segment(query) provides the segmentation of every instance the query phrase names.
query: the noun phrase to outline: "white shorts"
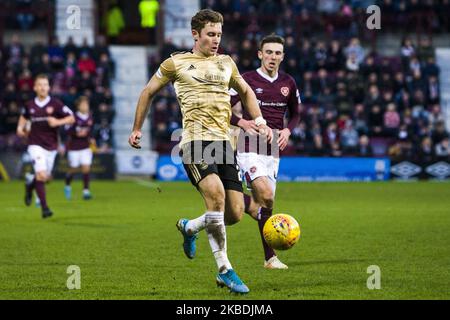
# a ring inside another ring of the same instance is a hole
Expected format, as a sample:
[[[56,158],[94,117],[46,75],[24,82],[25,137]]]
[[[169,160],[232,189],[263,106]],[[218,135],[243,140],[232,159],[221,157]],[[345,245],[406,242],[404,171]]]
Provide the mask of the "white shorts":
[[[50,176],[53,168],[57,151],[56,150],[50,151],[45,149],[40,146],[36,145],[29,145],[27,151],[31,158],[33,162],[33,166],[35,173],[45,171]]]
[[[249,153],[237,153],[237,161],[240,168],[248,189],[251,189],[251,182],[257,178],[263,176],[267,177],[274,193],[276,188],[276,181],[278,173],[280,159],[272,156],[262,155],[253,152]]]
[[[91,149],[87,147],[87,149],[78,150],[74,151],[68,151],[68,156],[69,166],[72,168],[78,168],[80,165],[85,166],[90,166],[92,163],[93,154]]]

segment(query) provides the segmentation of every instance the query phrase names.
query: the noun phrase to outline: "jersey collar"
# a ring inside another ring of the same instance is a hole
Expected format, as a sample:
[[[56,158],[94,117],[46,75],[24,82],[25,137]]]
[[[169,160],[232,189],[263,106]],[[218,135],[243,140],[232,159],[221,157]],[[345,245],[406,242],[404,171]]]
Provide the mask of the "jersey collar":
[[[84,114],[78,111],[76,113],[79,118],[85,121],[89,118],[89,114]]]
[[[46,96],[48,97],[42,101],[39,101],[38,97],[35,97],[34,101],[37,106],[41,108],[42,108],[50,102],[51,98],[50,96]]]
[[[259,75],[267,80],[272,83],[276,81],[278,78],[279,74],[278,71],[274,77],[271,77],[262,71],[261,68],[259,68],[256,70]]]

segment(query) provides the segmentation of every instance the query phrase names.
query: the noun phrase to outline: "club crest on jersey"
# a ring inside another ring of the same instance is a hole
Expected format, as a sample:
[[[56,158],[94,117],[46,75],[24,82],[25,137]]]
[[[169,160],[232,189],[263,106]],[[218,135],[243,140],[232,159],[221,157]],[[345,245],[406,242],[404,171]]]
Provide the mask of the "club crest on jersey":
[[[281,91],[282,95],[286,97],[289,95],[289,88],[287,87],[282,87],[280,91]]]
[[[256,172],[257,170],[258,169],[254,166],[250,168],[250,171],[252,174]]]
[[[259,88],[255,89],[255,91],[258,95],[259,94],[263,93],[263,89],[262,88]]]
[[[51,106],[48,106],[46,109],[46,113],[49,114],[53,114],[54,110],[55,109]]]
[[[200,169],[202,170],[206,170],[208,168],[208,164],[206,163],[204,159],[203,158],[199,164]]]
[[[219,61],[216,63],[219,70],[223,72],[224,70],[225,72],[225,69],[222,62],[223,61]]]

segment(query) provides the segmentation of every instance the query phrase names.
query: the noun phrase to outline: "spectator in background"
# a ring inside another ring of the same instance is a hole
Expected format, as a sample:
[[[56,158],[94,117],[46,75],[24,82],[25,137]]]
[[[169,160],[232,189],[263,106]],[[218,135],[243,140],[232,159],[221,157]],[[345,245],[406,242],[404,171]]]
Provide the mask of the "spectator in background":
[[[95,74],[96,70],[96,64],[94,60],[89,56],[87,52],[83,52],[77,65],[78,70],[80,73],[84,73],[86,72],[90,75]]]
[[[425,36],[420,39],[416,54],[419,60],[424,64],[428,61],[429,58],[435,58],[435,49],[432,45],[431,40],[430,38]]]
[[[47,53],[47,48],[45,45],[45,40],[41,38],[38,38],[36,42],[32,45],[30,55],[30,61],[31,65],[35,65],[40,63],[42,58],[42,54]]]
[[[383,119],[384,134],[388,137],[393,137],[395,138],[398,134],[398,132],[400,124],[400,116],[396,109],[395,103],[390,103],[387,105],[387,109],[384,114]]]
[[[92,58],[96,61],[102,60],[101,59],[101,55],[105,54],[106,55],[110,58],[110,54],[108,46],[106,43],[106,39],[104,36],[100,35],[99,35],[95,44],[92,51]]]
[[[415,56],[416,51],[410,38],[406,37],[402,42],[401,47],[401,59],[403,67],[404,70],[408,70],[411,57]]]
[[[361,136],[360,136],[356,154],[361,157],[372,157],[373,155],[373,151],[371,146],[370,143],[369,137],[367,135],[363,135]]]
[[[438,143],[435,148],[435,153],[438,160],[450,160],[450,152],[449,137],[447,136]]]
[[[424,64],[423,71],[424,76],[426,77],[435,76],[437,79],[439,75],[439,68],[436,64],[435,59],[434,57],[429,57]]]
[[[22,57],[24,56],[24,48],[22,44],[18,35],[14,34],[11,38],[11,44],[7,45],[4,51],[5,53],[5,60],[8,65],[12,65],[14,67],[18,65],[20,65]]]
[[[57,37],[54,37],[49,47],[48,48],[48,54],[53,68],[56,69],[60,69],[63,67],[63,63],[65,56],[64,50],[63,49],[60,45]]]
[[[109,124],[105,118],[100,124],[96,124],[94,127],[94,137],[96,141],[97,147],[97,153],[110,153],[112,152],[113,144],[113,134],[110,123]]]
[[[20,27],[23,31],[28,30],[29,30],[33,23],[35,19],[34,15],[31,13],[29,11],[32,1],[30,0],[16,0],[17,10],[18,8],[18,13],[16,17],[17,22],[19,23]]]
[[[449,136],[449,135],[445,128],[445,124],[442,120],[442,122],[438,122],[433,130],[431,137],[434,145],[438,144],[439,143],[446,138],[450,137]]]
[[[33,87],[34,83],[31,73],[29,70],[24,70],[21,74],[18,80],[17,84],[17,88],[20,90],[28,89],[28,90]]]
[[[156,43],[156,29],[157,17],[159,9],[159,4],[157,0],[141,0],[139,4],[139,11],[141,18],[141,27],[149,30],[150,43]]]
[[[376,104],[370,108],[370,110],[368,118],[368,122],[370,130],[369,132],[370,136],[380,136],[382,135],[383,127],[383,113],[382,113],[380,105]]]
[[[72,36],[70,36],[67,41],[63,48],[64,55],[66,58],[70,55],[73,55],[75,58],[75,60],[78,56],[79,50],[74,41]]]
[[[440,97],[440,90],[438,81],[436,76],[433,75],[428,78],[425,89],[428,104],[434,104],[439,103]]]
[[[335,40],[332,40],[329,48],[328,48],[326,65],[326,69],[330,71],[337,71],[338,69],[342,69],[344,64],[345,58],[339,41]]]
[[[416,160],[422,163],[428,163],[433,161],[434,159],[434,153],[432,141],[430,137],[427,136],[422,139],[420,146],[416,156]]]
[[[116,1],[112,1],[109,8],[104,21],[104,25],[106,29],[106,33],[108,37],[110,45],[117,43],[117,39],[121,32],[125,26],[125,24],[122,12]]]
[[[48,53],[44,53],[41,57],[41,60],[37,63],[32,65],[31,68],[33,76],[37,75],[38,74],[51,74],[53,70],[53,68],[50,61],[50,57]]]
[[[341,137],[340,141],[341,141],[342,148],[345,153],[353,154],[357,151],[358,141],[359,143],[359,138],[357,130],[354,128],[352,120],[348,119],[345,123],[345,126],[340,135]]]
[[[351,56],[355,59],[355,64],[360,65],[364,60],[365,55],[365,51],[361,45],[359,39],[355,37],[351,39],[349,44],[344,50],[345,55],[348,60]]]

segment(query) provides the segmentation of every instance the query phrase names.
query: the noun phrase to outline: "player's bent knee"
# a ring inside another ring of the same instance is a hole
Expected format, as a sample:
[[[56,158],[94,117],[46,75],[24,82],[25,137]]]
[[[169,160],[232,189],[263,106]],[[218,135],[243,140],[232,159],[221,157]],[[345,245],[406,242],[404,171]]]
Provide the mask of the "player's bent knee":
[[[217,211],[222,211],[224,210],[225,202],[225,195],[224,193],[219,191],[220,192],[215,192],[211,194],[206,197],[206,200],[210,207],[210,210]]]
[[[274,201],[273,196],[273,192],[269,191],[271,192],[265,192],[261,195],[260,199],[262,203],[260,204],[263,206],[267,208],[272,208],[273,206]]]
[[[39,181],[45,182],[47,181],[49,177],[48,176],[45,172],[37,172],[36,175],[36,180]]]

